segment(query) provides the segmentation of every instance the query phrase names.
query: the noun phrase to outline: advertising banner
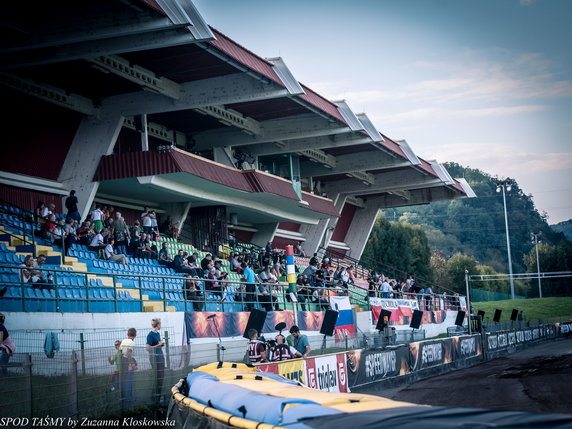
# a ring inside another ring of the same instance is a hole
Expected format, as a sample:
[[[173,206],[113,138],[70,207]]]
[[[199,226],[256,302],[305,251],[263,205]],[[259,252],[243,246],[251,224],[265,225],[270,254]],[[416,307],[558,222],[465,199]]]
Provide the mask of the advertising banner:
[[[258,365],[258,369],[262,371],[280,375],[293,381],[297,381],[303,384],[306,384],[306,380],[305,375],[306,372],[305,367],[305,360],[297,359],[283,362],[266,364]]]
[[[353,350],[346,353],[347,359],[347,366],[349,385],[351,387],[363,385],[391,377],[408,374],[410,372],[409,355],[409,348],[405,345],[391,346],[383,350]]]
[[[552,337],[556,335],[556,330],[554,325],[542,325],[537,327],[490,333],[486,333],[486,346],[488,351],[500,351],[512,346],[537,340],[546,337]]]
[[[466,336],[452,337],[451,339],[453,346],[453,356],[454,360],[464,359],[480,355],[482,354],[480,335],[472,335],[470,336]]]
[[[217,337],[217,326],[221,337],[243,336],[242,335],[246,327],[250,312],[185,312],[185,331],[188,338],[198,338]],[[277,312],[268,312],[262,333],[268,333],[275,332],[274,326],[280,322],[285,322],[288,328],[294,324],[294,316],[292,311],[281,311]],[[320,325],[316,326],[309,326],[315,330],[320,330]],[[209,316],[215,314],[216,318],[208,319]]]
[[[391,299],[370,297],[369,300],[375,324],[380,316],[381,309],[387,310],[391,312],[390,321],[397,322],[402,322],[404,317],[411,317],[413,313],[413,310],[419,310],[419,302],[415,299]],[[408,320],[403,323],[409,323]]]
[[[330,296],[330,306],[332,310],[338,311],[338,316],[335,328],[335,334],[336,340],[341,341],[347,336],[351,338],[355,335],[355,327],[352,307],[348,296]]]
[[[322,391],[335,392],[349,392],[348,383],[346,361],[345,353],[318,357],[306,359],[305,363],[306,371],[306,385],[311,388],[317,389]]]
[[[566,322],[564,323],[560,323],[559,326],[559,333],[565,335],[572,334],[572,322]]]
[[[417,371],[422,369],[449,363],[453,361],[452,342],[451,338],[444,338],[439,340],[433,340],[410,343],[409,348],[411,355],[411,366],[412,370]]]

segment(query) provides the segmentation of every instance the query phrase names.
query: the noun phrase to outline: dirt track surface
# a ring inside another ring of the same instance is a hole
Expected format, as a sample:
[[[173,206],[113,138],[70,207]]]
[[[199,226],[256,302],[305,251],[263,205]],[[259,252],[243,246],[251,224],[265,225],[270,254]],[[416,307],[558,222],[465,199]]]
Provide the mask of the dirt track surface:
[[[552,413],[572,413],[572,339],[563,339],[545,343],[522,350],[518,352],[471,367],[414,383],[397,392],[389,393],[392,399],[436,406],[461,406],[465,407]]]

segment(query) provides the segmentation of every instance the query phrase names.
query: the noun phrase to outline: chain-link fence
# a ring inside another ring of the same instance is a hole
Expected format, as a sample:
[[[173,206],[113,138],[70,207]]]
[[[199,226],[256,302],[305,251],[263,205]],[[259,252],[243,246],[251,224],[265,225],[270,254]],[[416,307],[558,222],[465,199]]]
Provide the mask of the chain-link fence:
[[[189,346],[168,347],[164,355],[164,371],[160,361],[152,361],[146,349],[142,347],[135,347],[132,358],[126,366],[114,360],[114,355],[117,351],[113,347],[85,349],[82,358],[79,351],[60,352],[50,359],[43,353],[16,353],[11,356],[0,383],[0,416],[20,417],[67,417],[77,419],[81,417],[98,418],[123,415],[152,406],[165,403],[170,387],[189,372]]]

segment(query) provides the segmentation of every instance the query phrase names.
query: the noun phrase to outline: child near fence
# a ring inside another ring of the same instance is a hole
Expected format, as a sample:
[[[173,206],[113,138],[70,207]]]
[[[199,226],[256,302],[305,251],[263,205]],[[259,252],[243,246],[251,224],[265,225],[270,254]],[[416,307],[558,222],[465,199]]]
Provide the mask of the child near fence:
[[[119,388],[119,384],[121,363],[122,353],[120,349],[121,340],[115,340],[114,344],[116,351],[114,354],[108,357],[108,361],[111,365],[115,364],[115,369],[111,375],[108,382],[109,386],[107,390],[108,394],[109,393],[113,392]]]

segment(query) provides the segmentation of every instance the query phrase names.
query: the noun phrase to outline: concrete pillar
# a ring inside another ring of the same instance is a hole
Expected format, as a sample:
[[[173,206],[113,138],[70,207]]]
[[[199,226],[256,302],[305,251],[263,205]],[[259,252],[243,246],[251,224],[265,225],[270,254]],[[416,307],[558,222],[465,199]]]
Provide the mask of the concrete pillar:
[[[350,249],[347,253],[348,256],[359,260],[362,254],[375,222],[379,209],[379,201],[374,199],[372,200],[367,200],[363,208],[358,208],[355,213],[351,224],[346,235],[345,242]]]
[[[165,216],[171,216],[172,222],[179,222],[179,228],[181,231],[184,224],[188,215],[188,213],[191,207],[191,202],[184,202],[182,203],[172,203],[162,204],[161,207],[166,211]]]
[[[232,155],[232,151],[230,147],[226,146],[227,147],[213,147],[213,157],[215,162],[235,168],[234,159]]]
[[[261,247],[265,247],[268,242],[272,240],[275,234],[276,230],[278,226],[278,223],[265,223],[263,224],[255,224],[254,226],[258,231],[252,236],[251,242],[256,245]]]
[[[317,225],[301,225],[300,232],[307,240],[303,242],[302,247],[306,255],[312,255],[317,252],[320,247],[326,247],[328,245],[339,217],[330,217],[332,218],[321,219]],[[334,200],[335,209],[340,213],[346,201],[346,195],[341,194],[337,194]]]
[[[78,200],[78,209],[83,219],[87,216],[98,188],[99,182],[93,182],[93,178],[102,156],[111,154],[119,133],[122,127],[124,118],[119,115],[111,115],[102,117],[88,116],[84,117],[79,126],[67,155],[58,179],[69,190],[75,189]]]

